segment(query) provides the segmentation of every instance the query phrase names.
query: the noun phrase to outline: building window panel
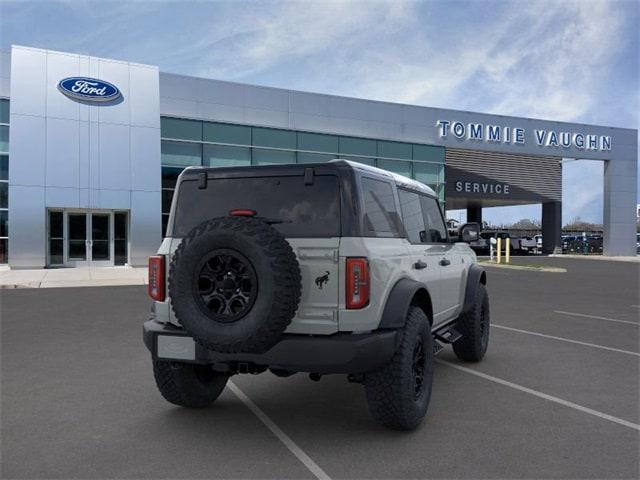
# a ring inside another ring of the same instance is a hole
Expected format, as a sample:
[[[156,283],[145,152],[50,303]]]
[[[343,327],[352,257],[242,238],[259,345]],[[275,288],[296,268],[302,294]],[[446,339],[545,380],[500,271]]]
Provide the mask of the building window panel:
[[[0,182],[0,208],[8,208],[8,182]]]
[[[202,122],[193,120],[188,120],[165,117],[161,117],[161,136],[164,138],[181,139],[198,141],[202,141]]]
[[[249,147],[239,147],[216,145],[204,145],[203,154],[203,164],[213,167],[247,166],[251,164],[251,152]]]
[[[382,141],[378,141],[377,144],[378,157],[394,158],[412,160],[412,145],[404,143],[396,142]]]
[[[413,168],[415,179],[423,183],[428,184],[433,184],[442,183],[444,180],[444,166],[442,165],[416,162],[413,164]]]
[[[263,149],[253,149],[253,164],[259,165],[280,164],[289,164],[296,163],[296,152],[294,151],[271,150]]]
[[[0,126],[0,152],[3,153],[8,153],[9,151],[9,127],[7,126]]]
[[[296,150],[296,132],[292,131],[266,128],[253,128],[252,133],[252,141],[253,145],[257,146],[289,149]]]
[[[378,159],[377,164],[378,167],[401,175],[411,178],[411,162],[404,161],[386,160]]]
[[[49,211],[49,265],[61,265],[64,263],[63,252],[63,244],[64,240],[63,227],[63,211]]]
[[[165,165],[192,166],[198,166],[202,165],[201,156],[202,145],[198,144],[166,141],[162,141],[162,164]]]
[[[169,214],[162,214],[162,220],[161,218],[162,224],[162,236],[165,237],[166,235],[169,218]]]
[[[9,100],[5,99],[0,99],[0,123],[7,123],[7,125],[10,121],[10,115]]]
[[[313,163],[326,162],[334,159],[337,155],[327,154],[318,154],[314,153],[298,152],[297,159],[298,163]]]
[[[376,140],[372,140],[349,137],[339,137],[339,153],[343,154],[360,155],[367,157],[375,157],[377,154]]]
[[[0,239],[0,264],[4,264],[8,263],[8,239],[4,238],[5,239]]]
[[[8,211],[6,210],[0,210],[0,237],[8,237]]]
[[[167,213],[167,215],[170,211],[173,196],[174,190],[170,189],[163,189],[162,192],[162,214]]]
[[[298,141],[297,148],[300,150],[305,150],[319,152],[337,153],[339,150],[339,137],[331,135],[327,135],[311,133],[299,132],[297,140]]]
[[[245,126],[219,123],[205,122],[203,125],[203,140],[209,142],[230,144],[243,145],[251,145],[251,127]]]
[[[367,165],[374,166],[376,166],[376,162],[375,158],[358,157],[342,155],[338,158],[342,159],[360,163]]]
[[[127,212],[116,212],[114,215],[114,265],[125,265],[128,261],[128,237],[127,233],[128,227],[128,217]]]
[[[172,189],[175,188],[178,177],[183,170],[183,168],[177,167],[162,167],[162,188],[168,188]]]
[[[445,159],[445,149],[441,147],[425,145],[420,145],[414,144],[413,147],[413,160],[436,162],[440,163],[444,163]]]
[[[0,180],[8,180],[8,165],[9,159],[7,155],[0,155]]]

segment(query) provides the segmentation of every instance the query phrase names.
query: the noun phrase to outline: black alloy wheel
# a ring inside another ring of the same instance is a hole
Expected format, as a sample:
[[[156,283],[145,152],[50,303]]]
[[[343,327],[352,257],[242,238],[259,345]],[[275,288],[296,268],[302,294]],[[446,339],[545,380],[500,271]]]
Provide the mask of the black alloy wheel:
[[[194,285],[199,307],[206,315],[218,322],[227,323],[236,322],[245,316],[251,309],[256,299],[258,288],[257,276],[253,267],[248,259],[240,253],[231,249],[217,249],[212,251],[203,259],[195,270]]]

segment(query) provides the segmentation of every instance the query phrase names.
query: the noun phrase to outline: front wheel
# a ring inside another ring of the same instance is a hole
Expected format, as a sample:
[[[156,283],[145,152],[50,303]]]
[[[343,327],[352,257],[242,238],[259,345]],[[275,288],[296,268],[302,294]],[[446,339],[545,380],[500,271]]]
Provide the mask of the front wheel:
[[[159,361],[155,360],[153,367],[154,375],[157,386],[161,394],[168,402],[180,406],[192,408],[202,408],[210,406],[219,396],[225,388],[229,376],[212,370],[210,366],[175,362]]]
[[[433,339],[427,317],[423,310],[412,305],[408,313],[400,344],[390,363],[378,370],[365,375],[365,388],[368,405],[372,417],[379,423],[387,427],[398,430],[412,430],[420,424],[426,413],[431,395],[434,365]]]

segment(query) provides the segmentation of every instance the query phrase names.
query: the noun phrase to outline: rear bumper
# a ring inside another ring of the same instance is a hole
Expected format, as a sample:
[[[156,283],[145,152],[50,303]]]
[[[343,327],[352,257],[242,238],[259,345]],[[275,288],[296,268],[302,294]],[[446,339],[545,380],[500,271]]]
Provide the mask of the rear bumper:
[[[243,363],[298,372],[331,373],[363,373],[377,369],[390,361],[396,349],[396,330],[387,330],[363,334],[340,333],[328,336],[283,334],[282,340],[269,350],[261,354],[239,353],[228,354],[212,351],[196,343],[183,329],[149,319],[143,326],[143,338],[154,359],[204,364],[236,364]]]

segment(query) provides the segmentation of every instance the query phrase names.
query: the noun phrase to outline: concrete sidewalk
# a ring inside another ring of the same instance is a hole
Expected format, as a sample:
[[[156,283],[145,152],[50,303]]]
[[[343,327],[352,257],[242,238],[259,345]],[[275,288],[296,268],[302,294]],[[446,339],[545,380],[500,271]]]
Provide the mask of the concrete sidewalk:
[[[627,262],[631,262],[640,263],[640,254],[635,256],[607,256],[594,254],[592,255],[570,254],[550,254],[549,257],[556,258],[565,258],[576,259],[591,260],[610,261]]]
[[[132,267],[120,266],[118,267],[92,267],[22,270],[4,269],[0,271],[0,288],[48,288],[63,287],[137,285],[143,285],[147,283],[147,267]]]

